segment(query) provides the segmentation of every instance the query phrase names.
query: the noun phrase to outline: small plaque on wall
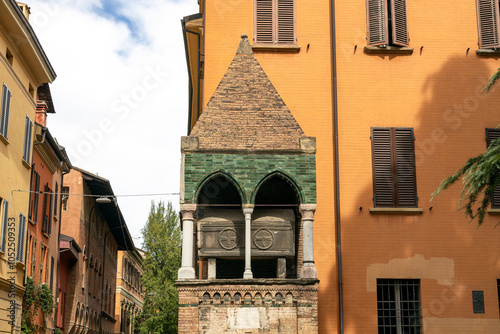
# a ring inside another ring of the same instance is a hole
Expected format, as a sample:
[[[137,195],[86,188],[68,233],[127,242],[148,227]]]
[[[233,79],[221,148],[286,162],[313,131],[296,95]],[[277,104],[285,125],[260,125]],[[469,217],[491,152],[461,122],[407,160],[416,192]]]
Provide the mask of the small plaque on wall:
[[[484,296],[483,291],[472,291],[473,303],[473,309],[474,313],[484,313]]]

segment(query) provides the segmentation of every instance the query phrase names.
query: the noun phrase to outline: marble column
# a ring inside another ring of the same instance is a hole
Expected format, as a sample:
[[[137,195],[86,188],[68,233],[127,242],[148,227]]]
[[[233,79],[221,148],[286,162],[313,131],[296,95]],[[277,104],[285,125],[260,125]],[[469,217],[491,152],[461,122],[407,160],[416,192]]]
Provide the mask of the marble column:
[[[314,215],[316,208],[316,204],[301,204],[299,208],[302,216],[303,242],[303,266],[300,274],[300,278],[317,278],[318,274],[314,264],[314,250],[313,231],[313,227]]]
[[[182,252],[182,265],[178,272],[178,279],[180,280],[195,279],[195,271],[193,265],[193,261],[194,243],[193,239],[194,223],[194,214],[196,210],[196,204],[181,204],[182,223],[183,229]]]
[[[252,241],[251,234],[251,216],[253,212],[253,205],[246,205],[243,207],[243,211],[245,218],[245,269],[244,273],[243,278],[248,279],[253,278],[253,274],[251,268],[251,245]]]

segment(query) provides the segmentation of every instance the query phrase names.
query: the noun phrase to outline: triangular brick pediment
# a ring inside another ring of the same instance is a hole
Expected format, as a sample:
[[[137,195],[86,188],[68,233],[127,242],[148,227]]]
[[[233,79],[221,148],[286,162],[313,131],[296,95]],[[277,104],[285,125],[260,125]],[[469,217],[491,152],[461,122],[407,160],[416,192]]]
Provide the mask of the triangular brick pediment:
[[[242,39],[234,58],[192,131],[189,137],[198,137],[200,150],[300,150],[300,139],[306,136],[253,54],[247,35],[242,35]]]

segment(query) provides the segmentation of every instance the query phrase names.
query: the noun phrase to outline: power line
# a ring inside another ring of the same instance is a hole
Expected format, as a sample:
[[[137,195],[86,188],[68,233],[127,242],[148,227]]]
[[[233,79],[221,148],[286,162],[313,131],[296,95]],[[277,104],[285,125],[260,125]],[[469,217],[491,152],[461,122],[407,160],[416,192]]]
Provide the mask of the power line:
[[[43,194],[62,195],[74,196],[89,197],[97,197],[95,198],[104,197],[142,197],[165,196],[177,196],[181,194],[179,192],[161,193],[138,194],[129,194],[115,195],[117,194],[112,195],[100,194],[102,195],[83,194],[73,193],[69,193],[57,192],[59,193],[51,192],[36,191],[26,190],[12,190],[12,192],[33,193]]]

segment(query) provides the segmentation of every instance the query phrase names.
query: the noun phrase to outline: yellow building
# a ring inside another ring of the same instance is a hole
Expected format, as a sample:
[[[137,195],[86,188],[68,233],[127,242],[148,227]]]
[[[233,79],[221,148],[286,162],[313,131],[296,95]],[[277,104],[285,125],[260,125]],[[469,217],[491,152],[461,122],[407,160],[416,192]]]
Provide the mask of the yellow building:
[[[56,75],[28,21],[29,10],[26,5],[19,4],[12,0],[0,0],[0,82],[2,86],[0,123],[0,210],[1,214],[0,271],[0,333],[20,333],[22,296],[24,292],[25,257],[26,245],[25,241],[29,202],[29,196],[33,143],[33,125],[35,120],[37,89],[42,83],[50,83],[55,79]]]
[[[115,333],[119,333],[130,334],[134,333],[135,317],[142,312],[144,299],[144,293],[141,280],[144,268],[143,265],[143,255],[141,250],[134,249],[124,251],[122,250],[118,251],[117,260],[116,300],[115,309]]]

